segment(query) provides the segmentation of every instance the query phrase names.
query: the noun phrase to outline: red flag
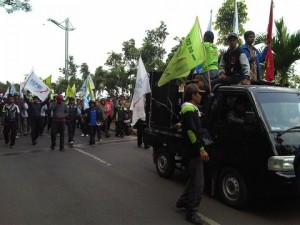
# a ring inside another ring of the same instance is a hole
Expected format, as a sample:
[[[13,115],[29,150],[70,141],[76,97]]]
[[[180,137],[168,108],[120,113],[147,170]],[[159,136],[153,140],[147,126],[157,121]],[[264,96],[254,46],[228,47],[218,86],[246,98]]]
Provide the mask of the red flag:
[[[266,56],[265,63],[266,61],[266,79],[267,81],[271,81],[274,80],[274,61],[272,52],[271,48],[272,36],[273,18],[273,0],[271,0],[271,5],[270,9],[269,22],[267,32],[267,40],[268,50]]]

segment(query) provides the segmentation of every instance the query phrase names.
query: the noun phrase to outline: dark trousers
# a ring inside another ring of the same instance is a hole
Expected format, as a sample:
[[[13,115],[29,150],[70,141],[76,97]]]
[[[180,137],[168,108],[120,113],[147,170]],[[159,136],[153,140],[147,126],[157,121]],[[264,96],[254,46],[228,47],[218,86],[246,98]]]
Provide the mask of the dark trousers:
[[[188,173],[189,177],[182,194],[179,199],[179,201],[183,202],[186,207],[187,213],[188,214],[196,213],[200,204],[203,193],[204,187],[204,173],[203,162],[200,157],[196,157],[198,158],[191,158],[188,163]]]
[[[141,146],[143,143],[143,138],[144,122],[142,120],[138,120],[136,124],[137,134],[137,142],[138,146]]]
[[[81,129],[83,134],[86,135],[90,132],[89,131],[88,129],[89,129],[87,124],[86,121],[82,121],[80,124]]]
[[[99,139],[101,139],[101,135],[102,131],[101,132],[102,127],[100,126],[96,126],[96,131],[98,140]]]
[[[101,126],[103,132],[104,132],[107,138],[109,136],[108,123],[108,118],[106,118],[103,122],[102,128]]]
[[[89,143],[90,145],[94,145],[95,143],[95,137],[97,130],[97,126],[95,125],[91,125],[87,126],[89,127],[89,132],[90,138]]]
[[[116,136],[120,135],[121,136],[125,135],[124,134],[124,122],[122,121],[116,121]]]
[[[42,121],[41,117],[36,116],[31,118],[31,136],[32,142],[35,142],[40,134],[40,130],[42,129]]]
[[[241,82],[241,80],[240,76],[228,76],[223,80],[219,78],[215,79],[211,81],[211,85],[212,87],[216,85],[217,84],[229,85],[232,84],[237,84]]]
[[[56,144],[56,136],[59,132],[60,136],[60,149],[63,149],[64,147],[64,136],[65,122],[63,121],[52,121],[51,128],[51,146],[55,146]]]
[[[10,141],[10,146],[14,146],[15,144],[16,134],[18,125],[17,121],[8,121],[10,122],[5,122],[3,130],[4,140],[5,138],[5,142],[7,145]]]
[[[67,123],[68,133],[68,142],[74,141],[75,130],[76,126],[76,122],[74,119],[73,121],[69,120]]]
[[[107,127],[108,133],[110,130],[110,128],[112,120],[112,116],[108,116],[107,119]]]

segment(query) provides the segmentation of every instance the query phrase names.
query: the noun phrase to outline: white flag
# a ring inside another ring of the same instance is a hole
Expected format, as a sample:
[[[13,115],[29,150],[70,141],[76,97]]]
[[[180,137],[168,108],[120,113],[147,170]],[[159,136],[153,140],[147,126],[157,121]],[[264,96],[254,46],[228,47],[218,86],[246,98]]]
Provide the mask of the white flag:
[[[237,4],[237,0],[235,0],[235,8],[234,12],[233,27],[233,32],[237,34],[238,35],[239,35],[238,22],[238,11]]]
[[[16,91],[15,87],[14,82],[12,82],[10,90],[10,94],[13,95],[17,92]]]
[[[25,82],[24,87],[24,89],[29,90],[32,94],[36,96],[42,101],[43,101],[48,97],[50,93],[50,88],[36,75],[33,71],[28,77]]]
[[[20,85],[20,91],[19,89],[20,98],[23,99],[24,98],[23,91],[25,82],[21,82]]]
[[[10,92],[9,87],[8,87],[3,97],[3,98],[7,98]]]
[[[146,117],[145,110],[144,105],[145,107],[144,99],[144,95],[151,92],[148,75],[142,60],[141,56],[140,56],[138,65],[136,81],[133,97],[130,108],[133,112],[132,119],[132,125],[133,125],[140,119],[144,121],[145,121]]]

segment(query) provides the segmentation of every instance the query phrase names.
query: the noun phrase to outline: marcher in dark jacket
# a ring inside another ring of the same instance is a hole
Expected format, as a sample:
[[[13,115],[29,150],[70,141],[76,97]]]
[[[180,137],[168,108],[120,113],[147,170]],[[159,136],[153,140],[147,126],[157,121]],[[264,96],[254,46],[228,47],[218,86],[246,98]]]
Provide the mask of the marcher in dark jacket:
[[[42,128],[42,122],[41,111],[43,106],[49,102],[50,97],[49,97],[42,102],[40,102],[40,99],[36,96],[33,97],[33,102],[31,102],[25,94],[24,92],[24,99],[26,103],[27,103],[29,108],[28,110],[30,118],[31,132],[31,134],[32,144],[35,145],[37,144],[37,140],[40,133],[40,131]]]
[[[17,129],[18,125],[18,121],[20,113],[19,107],[15,104],[14,103],[14,97],[10,95],[9,94],[7,103],[3,106],[2,111],[1,123],[3,126],[3,131],[5,142],[5,144],[8,144],[10,141],[10,147],[13,148],[15,147],[15,142]]]
[[[69,113],[67,118],[68,136],[68,143],[71,145],[75,144],[74,143],[74,137],[76,125],[76,121],[79,120],[81,121],[82,120],[81,111],[79,107],[75,104],[75,100],[73,97],[69,97],[68,102],[69,100],[68,107],[67,105]]]
[[[123,138],[124,134],[124,122],[125,114],[123,105],[123,101],[120,99],[119,99],[114,111],[115,115],[116,132],[115,135],[116,137],[120,137]]]
[[[186,220],[192,223],[197,224],[203,224],[202,219],[197,215],[197,210],[200,204],[203,192],[204,186],[204,176],[203,161],[208,161],[209,157],[204,147],[205,143],[201,137],[201,130],[200,113],[197,106],[201,101],[201,94],[203,91],[198,88],[195,84],[190,84],[186,86],[184,94],[186,102],[182,105],[181,111],[182,119],[182,126],[183,142],[185,147],[183,157],[186,167],[188,171],[189,177],[183,192],[176,204],[177,208],[186,208]]]

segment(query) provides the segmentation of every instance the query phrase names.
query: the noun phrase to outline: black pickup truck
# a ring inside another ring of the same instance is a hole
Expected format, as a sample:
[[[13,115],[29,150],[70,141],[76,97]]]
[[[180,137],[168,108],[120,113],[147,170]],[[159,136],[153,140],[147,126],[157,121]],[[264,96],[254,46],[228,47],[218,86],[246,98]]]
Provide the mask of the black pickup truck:
[[[243,208],[254,195],[274,192],[278,194],[290,190],[295,191],[296,181],[293,164],[295,153],[300,147],[300,94],[298,90],[285,87],[254,85],[236,85],[232,86],[220,86],[211,93],[208,99],[206,112],[202,122],[208,130],[214,142],[206,147],[210,157],[209,162],[205,164],[206,188],[210,188],[209,193],[218,195],[226,204],[236,208]],[[144,141],[153,147],[153,161],[160,176],[165,177],[171,177],[176,169],[185,169],[182,163],[182,156],[183,148],[181,131],[174,125],[181,121],[179,113],[183,93],[179,91],[179,86],[171,83],[168,87],[162,87],[162,91],[157,87],[152,87],[152,96],[148,97],[148,109],[150,113],[148,126],[144,131]],[[240,96],[248,100],[244,124],[229,123],[226,115]],[[297,193],[289,191],[288,193]]]

